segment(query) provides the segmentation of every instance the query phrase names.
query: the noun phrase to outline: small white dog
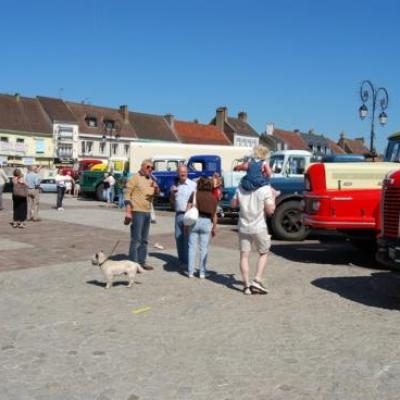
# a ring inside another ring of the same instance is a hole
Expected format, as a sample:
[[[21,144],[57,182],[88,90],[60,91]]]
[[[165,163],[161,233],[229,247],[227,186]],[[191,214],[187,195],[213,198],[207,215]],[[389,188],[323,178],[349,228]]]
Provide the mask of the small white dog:
[[[109,289],[112,285],[113,277],[117,275],[127,274],[129,279],[128,287],[130,288],[134,283],[135,277],[137,272],[143,273],[144,270],[139,264],[129,260],[116,261],[114,260],[109,260],[101,250],[93,256],[92,263],[100,267],[105,276],[106,280],[106,289]]]

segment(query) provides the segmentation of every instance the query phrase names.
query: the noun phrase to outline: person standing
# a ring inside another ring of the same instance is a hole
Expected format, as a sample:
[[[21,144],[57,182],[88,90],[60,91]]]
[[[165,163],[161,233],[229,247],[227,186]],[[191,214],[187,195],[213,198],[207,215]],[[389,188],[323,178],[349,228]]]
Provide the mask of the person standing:
[[[146,264],[148,241],[151,218],[151,208],[154,196],[160,192],[157,183],[151,177],[153,166],[151,159],[147,159],[142,162],[139,172],[132,177],[127,183],[126,187],[125,196],[126,214],[124,223],[127,225],[131,223],[131,237],[129,253],[129,258],[133,261],[138,263],[146,270],[151,270],[155,268]]]
[[[183,221],[184,215],[185,214],[190,196],[196,191],[196,183],[188,178],[188,171],[185,165],[181,164],[178,168],[177,173],[177,184],[171,187],[170,192],[170,202],[175,210],[175,236],[179,265],[182,269],[186,269],[188,264],[188,236],[185,232]]]
[[[18,168],[16,168],[13,173],[13,179],[12,177],[13,187],[13,193],[12,197],[13,203],[13,222],[12,224],[13,228],[26,228],[25,222],[27,218],[27,194],[28,194],[26,182],[23,178],[21,170]]]
[[[271,186],[263,186],[254,191],[246,191],[240,185],[237,190],[235,196],[232,201],[232,207],[236,208],[240,207],[238,224],[239,236],[240,258],[240,267],[242,278],[244,283],[243,294],[250,295],[254,292],[263,294],[267,294],[268,290],[263,283],[263,275],[268,259],[268,254],[270,249],[271,241],[266,222],[266,215],[272,215],[275,209],[275,198]],[[251,284],[249,278],[249,260],[252,244],[254,244],[259,255],[257,263],[255,276]]]
[[[63,200],[65,192],[65,188],[66,176],[62,174],[62,170],[63,169],[59,168],[55,177],[57,192],[57,198],[56,209],[59,211],[64,211],[63,206]]]
[[[189,210],[192,206],[196,206],[199,212],[199,217],[194,225],[189,226],[188,251],[188,277],[191,278],[194,276],[194,267],[196,256],[196,254],[198,243],[200,248],[200,258],[199,275],[200,279],[204,279],[206,276],[206,272],[208,253],[208,247],[211,233],[213,238],[216,236],[217,218],[216,212],[217,208],[217,201],[212,192],[213,186],[212,179],[205,177],[201,177],[197,183],[197,191],[193,192],[188,202],[187,210]]]
[[[26,175],[25,179],[28,190],[28,195],[27,199],[28,207],[28,220],[36,222],[39,221],[38,215],[39,213],[39,205],[40,197],[39,182],[40,182],[38,174],[38,166],[28,166],[28,172]]]
[[[112,175],[111,173],[106,173],[104,177],[103,184],[103,189],[104,187],[103,194],[103,198],[105,202],[106,200],[107,205],[109,205],[113,202],[114,194],[115,179]]]
[[[2,197],[5,185],[8,183],[8,178],[3,168],[1,162],[0,164],[0,211],[3,210],[3,199]]]

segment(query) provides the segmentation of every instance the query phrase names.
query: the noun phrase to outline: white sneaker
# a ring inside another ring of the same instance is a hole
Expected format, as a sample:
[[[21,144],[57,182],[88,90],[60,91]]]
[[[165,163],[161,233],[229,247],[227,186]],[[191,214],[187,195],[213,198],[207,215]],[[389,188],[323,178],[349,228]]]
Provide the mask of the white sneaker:
[[[251,284],[250,287],[253,291],[254,289],[260,293],[265,294],[266,294],[270,291],[263,285],[263,283],[254,279]]]
[[[61,207],[60,207],[56,210],[60,211],[64,211],[65,210]]]
[[[193,278],[194,276],[194,274],[193,273],[189,273],[187,274],[188,278]]]
[[[205,279],[206,278],[206,274],[204,273],[200,273],[199,276],[200,279]]]

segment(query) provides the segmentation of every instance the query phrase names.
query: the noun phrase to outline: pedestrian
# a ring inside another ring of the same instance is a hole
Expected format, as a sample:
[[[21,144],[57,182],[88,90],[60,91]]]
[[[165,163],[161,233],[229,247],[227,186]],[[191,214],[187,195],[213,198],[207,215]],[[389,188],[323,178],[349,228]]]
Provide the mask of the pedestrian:
[[[12,197],[13,203],[13,222],[12,224],[13,228],[26,228],[25,222],[27,218],[27,198],[28,192],[26,183],[19,168],[16,168],[13,173],[13,179],[12,177],[13,187],[13,193]]]
[[[104,173],[103,188],[103,198],[105,202],[109,205],[113,202],[114,194],[114,187],[116,182],[114,177],[113,177],[111,173],[106,173],[105,175]]]
[[[63,204],[63,200],[65,192],[65,183],[67,179],[66,175],[64,175],[61,168],[59,168],[55,177],[57,192],[57,198],[56,209],[59,211],[64,211]]]
[[[275,209],[275,198],[270,185],[265,185],[253,191],[245,191],[243,187],[239,186],[232,201],[232,207],[236,208],[240,206],[239,215],[238,228],[239,232],[240,266],[241,273],[244,285],[243,292],[246,296],[255,293],[267,294],[268,290],[263,283],[263,276],[264,270],[267,264],[271,241],[266,222],[266,216],[272,215]],[[253,243],[259,255],[257,263],[255,276],[251,284],[249,278],[249,259]]]
[[[175,211],[175,238],[178,258],[179,266],[182,270],[187,270],[188,262],[188,235],[184,228],[183,219],[186,211],[189,198],[196,189],[196,183],[188,178],[188,171],[186,165],[180,164],[177,170],[177,181],[176,185],[172,186],[170,190],[170,202]]]
[[[222,187],[223,183],[219,173],[217,172],[215,172],[212,177],[213,186],[212,193],[218,202],[219,201],[222,199]]]
[[[76,180],[73,187],[73,196],[74,198],[78,198],[80,193],[80,185],[79,180]]]
[[[188,243],[189,247],[188,260],[188,277],[191,278],[194,276],[194,268],[197,248],[198,244],[200,248],[200,258],[199,275],[200,279],[204,279],[206,275],[208,252],[208,247],[210,238],[210,234],[215,238],[217,223],[217,217],[216,213],[217,209],[217,199],[212,195],[213,184],[212,179],[205,177],[201,177],[197,183],[197,191],[192,194],[188,202],[188,211],[191,207],[196,206],[199,212],[199,217],[195,224],[189,226],[189,236]]]
[[[3,197],[2,197],[5,185],[8,183],[8,178],[2,166],[1,161],[0,163],[0,210],[3,210]]]
[[[129,253],[129,258],[133,261],[138,263],[146,270],[151,270],[155,268],[146,264],[148,241],[151,218],[151,207],[153,202],[154,196],[159,193],[159,188],[157,184],[151,177],[153,166],[151,159],[147,159],[142,162],[140,170],[127,183],[125,193],[126,214],[124,223],[128,226],[131,222],[131,237]]]
[[[38,215],[39,213],[39,209],[40,195],[39,184],[40,182],[38,173],[39,169],[37,166],[28,166],[28,172],[26,175],[25,179],[28,190],[28,195],[27,199],[28,207],[28,221],[32,221],[36,222],[39,221]]]

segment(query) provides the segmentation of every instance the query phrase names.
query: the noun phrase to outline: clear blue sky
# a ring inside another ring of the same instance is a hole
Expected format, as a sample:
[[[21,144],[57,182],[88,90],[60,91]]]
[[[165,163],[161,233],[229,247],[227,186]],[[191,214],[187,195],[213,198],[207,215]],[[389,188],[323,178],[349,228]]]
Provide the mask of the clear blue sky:
[[[43,95],[59,97],[61,88],[65,99],[115,107],[125,103],[133,110],[162,114],[170,112],[180,119],[197,119],[208,124],[218,106],[227,105],[230,115],[242,110],[248,111],[250,123],[260,132],[269,121],[284,129],[316,130],[336,140],[343,129],[350,137],[362,136],[369,137],[369,121],[359,121],[357,114],[359,105],[359,84],[365,78],[387,88],[390,96],[389,119],[386,127],[377,129],[378,149],[383,150],[388,134],[400,130],[400,56],[398,44],[400,37],[400,2],[393,0],[282,0],[278,1],[194,0],[175,1],[97,0],[10,0],[2,2],[0,92],[11,93],[18,92],[27,96]]]

